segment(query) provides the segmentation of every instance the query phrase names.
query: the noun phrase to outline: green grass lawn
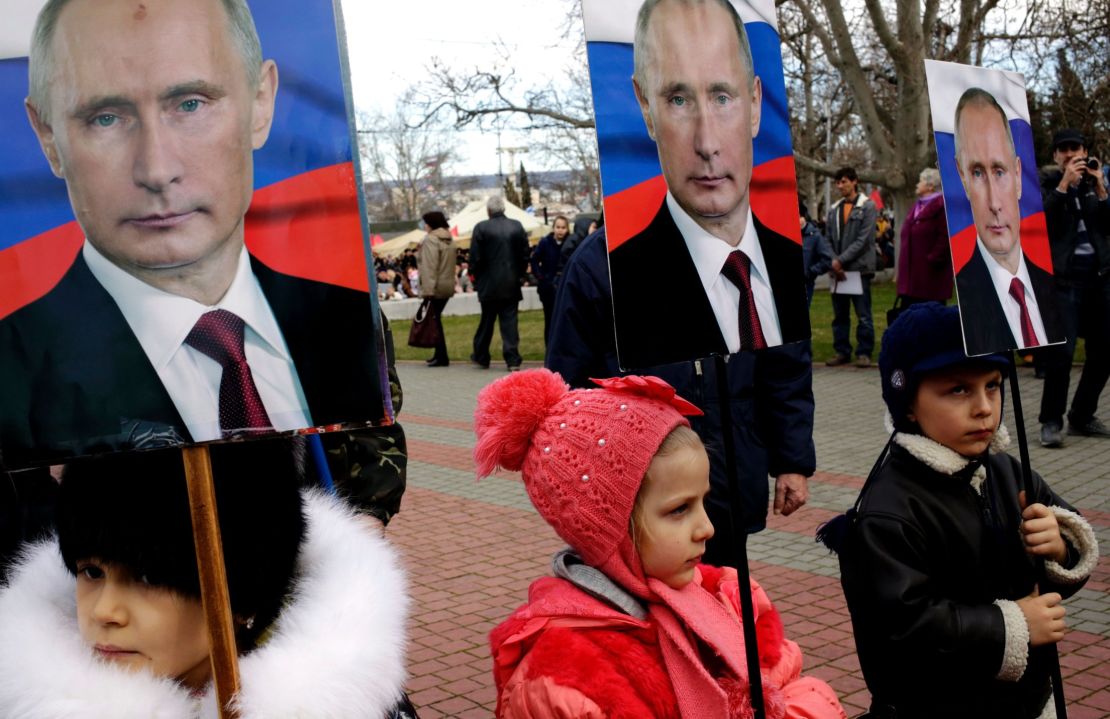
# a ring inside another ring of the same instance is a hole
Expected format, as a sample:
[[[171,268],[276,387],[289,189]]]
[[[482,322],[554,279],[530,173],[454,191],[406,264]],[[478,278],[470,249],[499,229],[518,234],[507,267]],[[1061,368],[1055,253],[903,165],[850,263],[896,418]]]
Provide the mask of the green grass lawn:
[[[828,292],[819,290],[815,294],[810,312],[814,362],[823,362],[833,356],[832,341],[832,307]],[[443,319],[449,355],[452,361],[467,362],[471,352],[473,336],[478,324],[479,315],[466,316],[448,316]],[[520,351],[525,361],[542,361],[544,352],[542,310],[519,312]],[[886,327],[886,311],[894,304],[895,286],[889,282],[872,286],[872,304],[876,335],[876,351],[873,358],[877,363],[879,342]],[[396,321],[391,324],[395,341],[397,360],[422,360],[430,357],[433,351],[406,346],[411,321]],[[500,336],[495,330],[490,352],[494,363],[500,362]],[[1077,347],[1075,362],[1082,362],[1084,354],[1082,340]],[[854,346],[855,318],[853,314],[853,330],[852,341]]]

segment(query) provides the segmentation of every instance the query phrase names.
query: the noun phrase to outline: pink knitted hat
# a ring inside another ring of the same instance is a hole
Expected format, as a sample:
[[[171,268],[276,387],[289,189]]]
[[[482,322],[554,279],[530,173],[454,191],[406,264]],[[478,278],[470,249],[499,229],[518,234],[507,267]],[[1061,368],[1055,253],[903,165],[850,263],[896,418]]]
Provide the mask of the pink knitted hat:
[[[655,377],[630,376],[594,381],[600,388],[571,391],[559,375],[545,369],[513,373],[488,385],[478,394],[475,424],[477,438],[474,453],[479,478],[497,469],[520,470],[532,504],[563,540],[580,553],[585,562],[598,568],[611,556],[628,532],[630,515],[645,472],[664,438],[679,425],[690,425],[683,415],[701,415],[700,409],[677,396],[670,385]]]

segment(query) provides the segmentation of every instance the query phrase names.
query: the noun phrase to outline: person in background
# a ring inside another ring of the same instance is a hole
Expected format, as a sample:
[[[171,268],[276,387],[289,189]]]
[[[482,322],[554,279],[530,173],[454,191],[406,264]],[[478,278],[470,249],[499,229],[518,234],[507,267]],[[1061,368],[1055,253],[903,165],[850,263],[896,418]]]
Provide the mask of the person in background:
[[[902,307],[926,301],[937,301],[944,304],[951,298],[954,283],[943,196],[940,183],[940,172],[934,168],[926,168],[921,172],[915,190],[917,198],[903,222],[897,272],[897,294]]]
[[[430,367],[444,367],[450,365],[442,322],[442,311],[455,292],[455,283],[456,253],[454,243],[446,217],[439,211],[431,211],[424,214],[422,218],[427,233],[419,247],[417,259],[420,279],[421,296],[432,301],[431,307],[439,333],[439,338],[432,357],[425,362]]]
[[[482,368],[488,368],[490,363],[490,346],[495,322],[499,323],[502,342],[503,357],[510,372],[519,369],[522,359],[519,351],[518,306],[522,298],[521,285],[525,278],[529,251],[527,234],[519,221],[506,217],[504,199],[500,196],[491,196],[487,202],[488,219],[474,226],[469,256],[471,268],[481,307],[481,317],[474,336],[471,362]]]
[[[1110,428],[1095,415],[1101,394],[1110,376],[1110,193],[1098,160],[1089,157],[1086,138],[1075,129],[1065,128],[1056,132],[1053,141],[1053,158],[1059,169],[1046,175],[1041,188],[1054,272],[1055,294],[1067,341],[1062,346],[1045,349],[1038,359],[1045,369],[1045,383],[1039,417],[1042,425],[1040,439],[1042,446],[1053,448],[1063,446],[1063,423],[1068,396],[1071,370],[1077,336],[1084,335],[1086,355],[1080,380],[1067,416],[1069,434],[1110,438]]]
[[[559,215],[554,218],[552,232],[543,237],[531,254],[531,268],[537,283],[537,289],[542,304],[544,316],[544,335],[545,345],[548,339],[555,299],[557,275],[562,247],[570,232],[569,220],[563,215]]]
[[[829,271],[831,267],[831,250],[825,237],[809,215],[808,209],[803,199],[799,196],[799,212],[803,249],[803,264],[805,273],[807,305],[811,305],[816,278]]]
[[[850,341],[851,309],[855,308],[857,318],[856,339],[856,367],[870,367],[875,340],[870,288],[870,283],[876,268],[876,250],[874,238],[877,225],[877,209],[874,202],[858,190],[858,175],[853,167],[842,167],[837,172],[834,180],[842,198],[833,205],[828,214],[826,233],[833,253],[830,275],[833,280],[844,280],[845,272],[856,271],[861,273],[862,293],[858,295],[832,294],[831,298],[834,314],[832,325],[835,355],[825,363],[829,366],[841,366],[851,362],[852,346]]]

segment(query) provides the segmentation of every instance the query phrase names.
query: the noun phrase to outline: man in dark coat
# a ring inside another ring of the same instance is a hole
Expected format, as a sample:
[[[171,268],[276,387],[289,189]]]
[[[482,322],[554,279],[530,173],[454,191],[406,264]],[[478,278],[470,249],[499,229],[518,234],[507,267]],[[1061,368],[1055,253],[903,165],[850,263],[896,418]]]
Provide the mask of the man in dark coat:
[[[679,394],[703,410],[704,416],[690,418],[693,429],[705,439],[710,458],[711,491],[706,510],[718,531],[708,544],[705,561],[710,564],[737,566],[736,544],[728,532],[730,518],[737,531],[756,532],[765,528],[769,497],[767,475],[775,477],[774,512],[788,515],[802,506],[808,498],[807,479],[814,471],[812,368],[808,343],[798,343],[731,355],[727,362],[729,405],[743,512],[743,517],[731,517],[722,428],[722,408],[718,400],[717,378],[714,361],[694,360],[637,370],[638,374],[656,375],[674,386]],[[601,230],[584,240],[566,267],[557,293],[555,319],[545,365],[575,387],[593,386],[589,379],[622,375],[617,360],[605,235]]]
[[[1067,401],[1071,369],[1077,335],[1085,336],[1086,357],[1081,377],[1068,414],[1069,434],[1110,437],[1110,429],[1094,414],[1110,374],[1110,194],[1105,177],[1097,165],[1088,167],[1087,140],[1075,129],[1062,129],[1055,134],[1053,143],[1054,159],[1059,169],[1046,175],[1042,184],[1042,196],[1054,267],[1056,297],[1067,340],[1065,345],[1044,350],[1040,358],[1045,370],[1045,382],[1040,411],[1041,443],[1048,448],[1063,445],[1063,422]]]
[[[505,216],[504,200],[496,195],[487,201],[488,219],[474,226],[469,254],[471,274],[474,276],[481,308],[481,318],[474,337],[471,361],[487,369],[491,359],[489,349],[495,321],[499,322],[504,358],[510,371],[519,369],[522,359],[518,349],[519,341],[517,318],[518,305],[522,298],[521,285],[525,277],[529,253],[527,235],[521,223]]]

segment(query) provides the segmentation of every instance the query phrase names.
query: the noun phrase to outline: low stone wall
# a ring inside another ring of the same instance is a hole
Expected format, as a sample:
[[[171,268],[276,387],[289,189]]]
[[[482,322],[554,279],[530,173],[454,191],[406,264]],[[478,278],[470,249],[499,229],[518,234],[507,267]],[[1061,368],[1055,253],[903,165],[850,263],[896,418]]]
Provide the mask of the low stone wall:
[[[390,321],[399,320],[409,320],[414,317],[421,303],[420,298],[408,298],[401,300],[391,300],[381,301],[381,306],[386,316]],[[444,316],[467,315],[479,315],[481,310],[477,295],[474,291],[455,295],[447,304],[444,311]],[[519,311],[538,309],[543,309],[535,287],[522,287],[523,299],[519,306]]]

